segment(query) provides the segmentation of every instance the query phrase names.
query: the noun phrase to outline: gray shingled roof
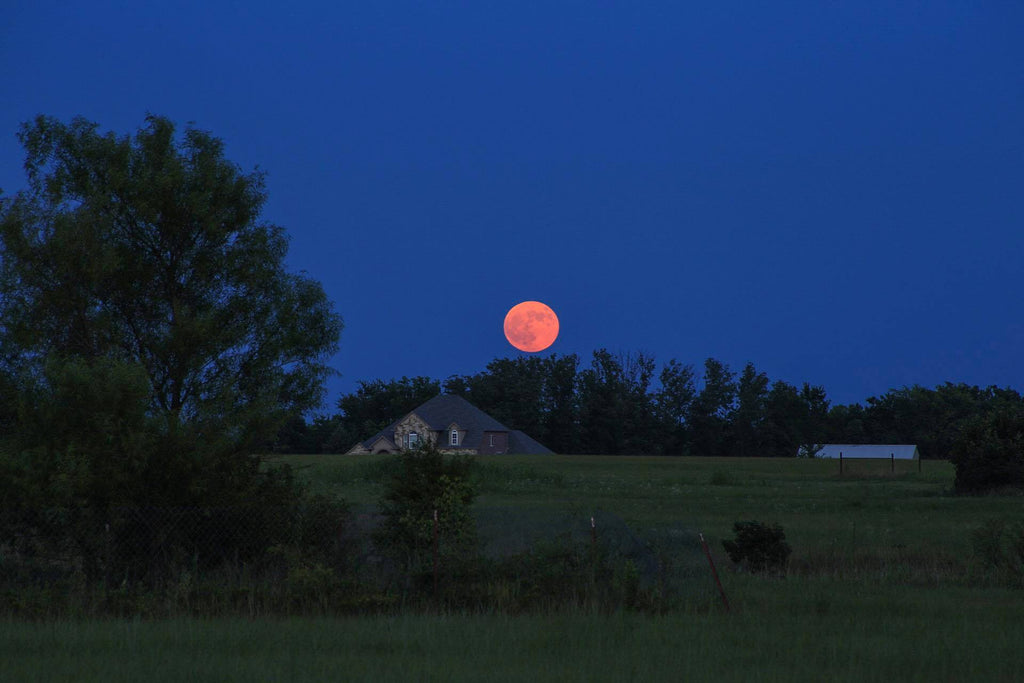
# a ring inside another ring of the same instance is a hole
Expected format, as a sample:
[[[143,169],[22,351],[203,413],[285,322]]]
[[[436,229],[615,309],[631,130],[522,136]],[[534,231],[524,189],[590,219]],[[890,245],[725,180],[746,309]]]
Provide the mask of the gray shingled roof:
[[[509,432],[509,453],[548,454],[553,453],[541,444],[520,431],[511,430],[460,396],[448,394],[440,394],[411,411],[424,421],[433,430],[439,431],[446,430],[453,423],[466,432],[461,445],[467,448],[478,449],[486,431],[500,431]],[[409,415],[406,414],[375,435],[361,443],[368,449],[381,436],[392,438],[396,426]]]
[[[509,453],[520,454],[552,454],[552,451],[523,432],[519,430],[512,430],[509,436]]]

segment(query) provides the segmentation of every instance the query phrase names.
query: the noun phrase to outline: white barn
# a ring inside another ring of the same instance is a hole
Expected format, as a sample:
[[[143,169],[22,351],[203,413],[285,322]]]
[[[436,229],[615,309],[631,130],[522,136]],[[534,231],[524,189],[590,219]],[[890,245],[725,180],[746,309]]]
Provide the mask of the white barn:
[[[843,458],[858,459],[888,459],[893,458],[901,460],[919,460],[920,456],[917,446],[913,444],[823,444],[815,454],[815,458],[831,458],[838,459],[841,452]],[[814,450],[818,445],[812,447],[802,446],[800,451]]]

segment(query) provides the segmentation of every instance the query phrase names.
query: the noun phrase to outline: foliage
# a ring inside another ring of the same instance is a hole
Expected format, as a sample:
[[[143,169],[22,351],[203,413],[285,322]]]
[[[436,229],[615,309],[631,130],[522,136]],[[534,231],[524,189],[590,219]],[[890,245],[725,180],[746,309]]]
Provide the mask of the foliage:
[[[336,350],[341,323],[317,281],[285,270],[287,239],[283,229],[258,221],[266,196],[262,174],[245,174],[223,156],[223,142],[206,132],[188,127],[180,137],[169,120],[152,115],[133,137],[99,133],[97,125],[77,117],[69,125],[43,116],[22,127],[19,137],[25,148],[29,188],[0,203],[0,418],[7,422],[0,451],[0,500],[21,514],[19,536],[38,538],[55,552],[73,548],[88,575],[142,575],[158,548],[162,557],[185,555],[213,533],[207,523],[158,518],[146,527],[150,543],[133,542],[132,510],[246,509],[246,518],[259,519],[253,500],[268,508],[298,504],[301,494],[287,470],[264,468],[252,452],[270,439],[284,420],[316,405],[322,396],[328,357]],[[278,537],[270,527],[260,541],[222,534],[217,542],[246,556],[250,541],[265,547]]]
[[[420,376],[411,378],[403,376],[400,380],[382,381],[360,381],[356,392],[344,395],[336,403],[341,413],[325,446],[325,452],[345,452],[355,444],[379,432],[392,422],[440,393],[440,381]]]
[[[931,390],[917,385],[891,390],[881,396],[868,398],[865,407],[859,405],[835,407],[829,417],[830,431],[829,441],[843,443],[910,443],[918,445],[923,458],[944,459],[952,457],[954,445],[965,422],[973,417],[982,417],[1005,410],[1013,410],[1022,406],[1021,396],[1015,391],[992,386],[985,388],[947,382]]]
[[[461,396],[508,427],[522,430],[556,452],[572,452],[578,447],[579,377],[577,372],[579,360],[576,355],[560,356],[553,354],[547,357],[533,356],[492,360],[484,371],[474,375],[449,377],[444,384],[445,392]]]
[[[655,367],[653,358],[642,353],[636,355],[622,354],[616,357],[605,349],[595,351],[591,367],[580,374],[580,448],[582,452],[593,453],[636,454],[657,451],[659,445],[654,440],[656,419],[650,387]]]
[[[699,384],[693,367],[671,359],[659,369],[648,354],[618,353],[600,349],[594,351],[589,367],[579,370],[577,356],[522,357],[493,360],[484,371],[471,375],[450,377],[442,384],[445,392],[462,396],[512,429],[521,429],[558,453],[649,454],[767,457],[794,457],[804,445],[830,443],[916,443],[926,459],[948,458],[955,439],[967,418],[1022,406],[1021,396],[1014,390],[946,383],[933,389],[908,387],[867,399],[866,404],[831,405],[824,388],[805,382],[797,386],[781,380],[772,381],[748,362],[738,376],[719,360],[707,358]],[[419,404],[412,396],[401,408],[390,408],[378,397],[398,392],[410,381],[361,383],[361,390],[346,397],[345,413],[319,420],[316,431],[320,434],[329,423],[336,434],[329,450],[345,450],[358,440],[363,440]],[[307,452],[315,452],[326,439],[313,435]],[[436,387],[437,381],[416,377],[418,385]],[[376,413],[375,420],[361,424],[359,414]]]
[[[688,424],[691,407],[696,396],[693,366],[683,365],[674,358],[663,366],[659,377],[660,387],[654,398],[654,411],[660,432],[661,452],[668,454],[690,454],[690,436]]]
[[[984,417],[975,417],[966,421],[952,447],[951,460],[956,469],[955,489],[959,493],[973,493],[1024,488],[1024,408],[1004,409]]]
[[[812,459],[818,457],[818,454],[824,449],[824,444],[811,443],[807,443],[800,446],[798,450],[798,457]]]
[[[270,434],[284,416],[314,406],[322,395],[322,381],[330,371],[324,363],[335,349],[341,324],[317,281],[284,270],[287,239],[282,228],[257,222],[266,197],[261,173],[243,174],[223,156],[223,142],[205,132],[189,127],[179,142],[172,122],[152,115],[133,138],[98,133],[96,125],[78,117],[69,126],[44,116],[23,127],[19,137],[26,148],[29,189],[4,202],[0,216],[0,306],[5,369],[38,377],[42,364],[59,359],[113,359],[139,365],[149,382],[149,411],[163,418],[168,435],[187,427],[232,442],[241,449]]]
[[[785,541],[785,534],[781,526],[777,524],[769,526],[757,521],[735,522],[733,527],[735,535],[735,540],[723,540],[723,545],[733,563],[743,564],[755,572],[783,572],[792,548]]]
[[[468,456],[443,454],[431,443],[424,443],[417,449],[403,451],[393,457],[396,462],[384,485],[384,491],[379,503],[383,521],[373,538],[379,552],[393,563],[406,589],[425,590],[432,572],[432,561],[436,546],[441,566],[447,576],[462,569],[477,553],[477,537],[471,507],[476,494],[471,482],[474,461]]]
[[[734,375],[725,364],[709,357],[704,364],[703,386],[691,405],[689,420],[694,453],[712,456],[726,455],[729,451],[730,422],[737,389]]]
[[[1024,522],[1008,520],[1004,518],[992,518],[973,531],[971,540],[975,554],[987,569],[1006,574],[1017,586],[1024,582]]]

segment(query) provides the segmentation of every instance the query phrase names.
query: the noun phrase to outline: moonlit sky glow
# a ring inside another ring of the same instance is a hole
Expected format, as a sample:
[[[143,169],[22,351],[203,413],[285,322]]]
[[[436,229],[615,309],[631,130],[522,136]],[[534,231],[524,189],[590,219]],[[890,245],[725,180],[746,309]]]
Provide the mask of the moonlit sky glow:
[[[121,134],[137,130],[148,111],[205,128],[225,140],[227,156],[247,171],[257,166],[267,173],[266,220],[284,226],[292,236],[289,265],[320,280],[346,322],[328,402],[363,379],[476,373],[492,359],[514,354],[502,334],[502,315],[519,300],[541,299],[557,311],[563,330],[550,352],[580,354],[585,366],[597,347],[697,365],[711,355],[739,370],[748,359],[773,379],[824,385],[834,403],[860,401],[899,386],[957,381],[1024,388],[1024,201],[1024,4],[987,2],[559,2],[223,2],[144,3],[107,0],[12,0],[0,24],[0,188],[8,194],[26,186],[16,128],[36,115],[83,116]]]

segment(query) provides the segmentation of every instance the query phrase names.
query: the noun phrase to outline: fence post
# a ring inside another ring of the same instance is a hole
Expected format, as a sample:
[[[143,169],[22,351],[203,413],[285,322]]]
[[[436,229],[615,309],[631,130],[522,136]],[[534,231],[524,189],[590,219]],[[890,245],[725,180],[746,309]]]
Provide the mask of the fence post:
[[[434,594],[436,599],[438,593],[439,558],[439,529],[438,512],[434,508],[433,515],[433,547],[433,574]]]
[[[894,460],[894,452],[891,452],[891,473],[894,473],[895,469]]]
[[[843,453],[841,450],[839,453],[839,472],[840,476],[843,476]]]
[[[715,582],[717,586],[727,613],[731,611],[724,589],[721,583],[708,546],[704,538],[702,533],[699,533],[699,538],[709,562]]]

